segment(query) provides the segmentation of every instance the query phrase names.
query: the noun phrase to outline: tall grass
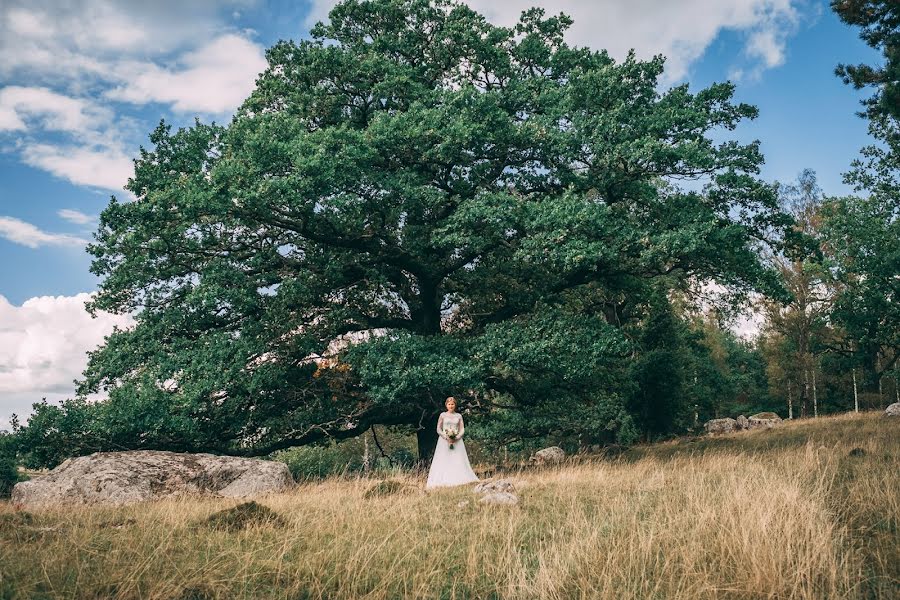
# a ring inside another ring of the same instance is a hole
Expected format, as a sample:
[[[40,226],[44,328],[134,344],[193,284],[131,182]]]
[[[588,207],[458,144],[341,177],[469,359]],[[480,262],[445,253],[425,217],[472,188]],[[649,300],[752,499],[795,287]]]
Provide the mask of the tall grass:
[[[235,532],[208,529],[202,522],[213,512],[236,505],[236,501],[189,499],[110,509],[53,509],[34,514],[32,522],[9,506],[0,507],[0,598],[96,598],[145,599],[280,598],[507,598],[511,599],[628,598],[692,599],[713,598],[896,598],[900,592],[900,499],[900,422],[869,414],[788,423],[776,430],[745,432],[721,438],[687,440],[636,449],[615,460],[580,459],[558,468],[518,472],[520,504],[512,508],[477,504],[469,487],[424,492],[422,479],[399,476],[406,486],[386,486],[393,493],[365,495],[375,481],[362,479],[303,484],[293,491],[259,500],[286,519],[287,525],[261,525]]]

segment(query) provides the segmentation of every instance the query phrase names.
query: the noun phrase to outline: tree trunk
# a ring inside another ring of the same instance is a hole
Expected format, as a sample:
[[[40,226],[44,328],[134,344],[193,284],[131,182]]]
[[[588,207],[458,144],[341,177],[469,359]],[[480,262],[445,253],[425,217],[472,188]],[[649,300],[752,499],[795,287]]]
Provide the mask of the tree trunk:
[[[810,393],[809,372],[808,367],[804,364],[803,373],[804,381],[802,394],[801,397],[801,418],[806,418],[808,414],[808,404]]]
[[[856,373],[855,367],[852,371],[853,386],[854,400],[854,412],[859,413],[858,395]]]
[[[817,394],[816,377],[816,373],[815,366],[813,366],[812,371],[812,392],[813,406],[814,418],[818,418],[817,403]]]
[[[421,331],[423,335],[439,335],[441,332],[441,306],[442,298],[439,293],[438,288],[438,283],[431,279],[421,276],[417,279],[420,289],[419,300],[421,304],[420,323]]]
[[[436,412],[422,420],[422,428],[417,430],[418,461],[420,468],[427,468],[429,465],[437,444],[438,436],[436,429],[437,425],[437,418],[439,414]]]
[[[787,385],[788,391],[788,419],[791,420],[793,419],[793,406],[792,389],[789,381]]]
[[[365,474],[369,474],[371,466],[370,461],[370,457],[369,442],[367,434],[363,434],[364,442],[364,449],[362,463],[363,461],[363,470]]]

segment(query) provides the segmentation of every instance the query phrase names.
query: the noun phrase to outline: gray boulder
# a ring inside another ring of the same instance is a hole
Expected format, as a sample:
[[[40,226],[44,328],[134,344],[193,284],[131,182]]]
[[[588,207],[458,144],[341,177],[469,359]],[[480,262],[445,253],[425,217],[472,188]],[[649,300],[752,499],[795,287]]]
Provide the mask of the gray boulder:
[[[509,492],[494,492],[484,495],[479,501],[479,503],[497,505],[517,505],[519,500],[516,494]]]
[[[47,474],[15,485],[12,494],[12,502],[27,507],[66,504],[92,505],[97,504],[121,505],[130,503],[196,494],[233,498],[246,498],[265,493],[282,491],[291,487],[294,482],[286,465],[278,462],[236,457],[157,451],[127,451],[123,452],[100,452],[85,456],[68,459]]]
[[[775,413],[771,412],[761,412],[748,418],[749,428],[751,429],[764,428],[772,428],[782,423],[782,419]]]
[[[536,452],[530,459],[531,462],[537,465],[551,464],[558,463],[564,460],[566,456],[565,451],[561,448],[557,446],[552,446]]]
[[[720,419],[712,419],[704,424],[705,431],[709,434],[732,433],[736,428],[736,420],[731,418],[722,418]]]
[[[749,421],[747,417],[743,415],[739,415],[736,420],[736,428],[739,430],[744,430],[749,429]]]
[[[884,413],[884,416],[889,417],[900,417],[900,402],[891,404],[887,407]]]
[[[516,490],[513,481],[509,479],[498,479],[500,480],[486,481],[482,482],[476,485],[473,490],[476,493],[508,492],[512,493]]]

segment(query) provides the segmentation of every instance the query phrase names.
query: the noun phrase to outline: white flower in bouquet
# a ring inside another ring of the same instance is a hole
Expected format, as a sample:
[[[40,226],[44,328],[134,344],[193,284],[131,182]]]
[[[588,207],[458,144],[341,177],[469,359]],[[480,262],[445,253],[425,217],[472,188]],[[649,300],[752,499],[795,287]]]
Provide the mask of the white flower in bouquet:
[[[452,449],[454,448],[454,443],[458,436],[458,432],[457,429],[450,427],[444,429],[444,435],[448,438],[449,442],[449,448]]]

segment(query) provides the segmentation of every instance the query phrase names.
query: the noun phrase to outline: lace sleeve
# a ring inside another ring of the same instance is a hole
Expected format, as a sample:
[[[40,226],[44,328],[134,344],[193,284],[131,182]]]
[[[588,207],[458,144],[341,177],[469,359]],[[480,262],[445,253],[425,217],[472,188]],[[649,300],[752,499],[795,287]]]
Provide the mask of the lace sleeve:
[[[459,426],[458,439],[462,439],[465,430],[464,423],[462,416],[461,414],[459,417]]]
[[[441,413],[438,420],[436,430],[439,436],[443,437],[443,413]]]

